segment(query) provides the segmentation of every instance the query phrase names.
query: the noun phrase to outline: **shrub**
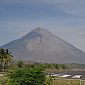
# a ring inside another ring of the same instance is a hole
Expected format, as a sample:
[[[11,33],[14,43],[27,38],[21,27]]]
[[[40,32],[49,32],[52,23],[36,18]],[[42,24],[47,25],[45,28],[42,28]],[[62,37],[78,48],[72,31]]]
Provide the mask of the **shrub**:
[[[33,66],[35,67],[25,68],[27,67],[22,68],[18,68],[9,72],[8,76],[9,78],[9,85],[46,85],[44,83],[45,75],[43,73],[43,69],[39,66]]]

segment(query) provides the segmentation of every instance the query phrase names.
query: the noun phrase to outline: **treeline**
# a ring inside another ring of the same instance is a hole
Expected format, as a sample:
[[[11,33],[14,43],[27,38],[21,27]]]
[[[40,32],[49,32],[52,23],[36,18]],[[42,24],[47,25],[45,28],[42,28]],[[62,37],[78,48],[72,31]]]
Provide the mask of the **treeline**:
[[[45,68],[50,69],[59,69],[57,70],[62,69],[67,69],[67,65],[63,64],[42,64],[45,65]]]
[[[32,67],[36,65],[43,67],[45,69],[57,69],[58,70],[63,69],[63,70],[68,68],[68,65],[64,64],[54,64],[42,63],[44,64],[40,63],[36,63],[28,64],[24,64],[23,61],[20,61],[15,64],[19,67],[28,66],[32,66]]]

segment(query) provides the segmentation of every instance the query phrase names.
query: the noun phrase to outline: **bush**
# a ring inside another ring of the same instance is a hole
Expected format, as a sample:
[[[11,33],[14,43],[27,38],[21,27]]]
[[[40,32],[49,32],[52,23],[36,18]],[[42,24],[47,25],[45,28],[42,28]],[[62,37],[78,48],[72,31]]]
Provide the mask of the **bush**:
[[[12,71],[10,71],[8,75],[9,79],[9,85],[46,85],[44,83],[45,75],[43,73],[43,69],[39,66],[33,66],[35,67],[25,68],[27,67],[23,68],[18,68]]]
[[[17,64],[18,67],[22,67],[23,65],[23,61],[19,61]]]

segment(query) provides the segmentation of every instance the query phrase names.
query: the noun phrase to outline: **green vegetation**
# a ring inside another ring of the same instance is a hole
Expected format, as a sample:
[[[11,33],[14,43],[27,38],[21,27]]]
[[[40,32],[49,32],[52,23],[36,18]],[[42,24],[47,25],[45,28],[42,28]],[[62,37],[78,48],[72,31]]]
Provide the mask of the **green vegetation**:
[[[27,67],[22,68],[18,68],[11,71],[10,72],[8,75],[9,81],[9,85],[44,85],[45,75],[43,73],[43,69],[39,66],[35,65],[34,67],[26,68]]]
[[[45,84],[48,85],[53,85],[53,81],[51,76],[47,77],[45,79]]]
[[[10,50],[6,49],[6,50],[1,48],[0,51],[0,71],[5,71],[5,70],[9,68],[7,67],[9,67],[13,57],[11,54],[12,53],[8,51]]]
[[[83,65],[73,64],[68,65],[62,64],[49,64],[45,63],[45,64],[40,63],[28,64],[24,64],[24,62],[23,61],[19,61],[14,63],[12,63],[13,56],[12,56],[11,52],[8,51],[10,50],[2,49],[1,47],[0,52],[0,74],[3,76],[0,76],[0,85],[79,85],[80,81],[81,80],[76,80],[62,79],[64,78],[60,79],[58,77],[54,77],[50,76],[46,77],[46,73],[51,72],[60,72],[66,70],[70,69],[68,68],[73,68],[77,66],[77,67],[81,67]],[[85,81],[82,81],[82,85],[85,85]],[[85,66],[84,64],[83,66]]]
[[[17,64],[18,67],[23,67],[23,65],[24,65],[22,61],[19,61]]]
[[[8,76],[8,81],[9,85],[52,85],[53,81],[52,83],[52,77],[48,77],[48,79],[45,74],[47,68],[48,69],[58,69],[59,70],[67,68],[66,67],[66,65],[62,64],[42,64],[38,63],[30,64],[25,64],[21,61],[19,61],[15,66],[14,70],[13,68],[9,71]]]

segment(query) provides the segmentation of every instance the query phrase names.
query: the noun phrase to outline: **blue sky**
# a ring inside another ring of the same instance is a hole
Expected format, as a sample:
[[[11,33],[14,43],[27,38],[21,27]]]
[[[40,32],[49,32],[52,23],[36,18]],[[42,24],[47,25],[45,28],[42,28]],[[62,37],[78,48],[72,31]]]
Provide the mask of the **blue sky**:
[[[85,51],[85,0],[0,0],[0,46],[1,46],[13,40],[17,39],[31,31],[33,29],[37,27],[40,27],[45,28],[49,30],[56,35],[82,50]]]

